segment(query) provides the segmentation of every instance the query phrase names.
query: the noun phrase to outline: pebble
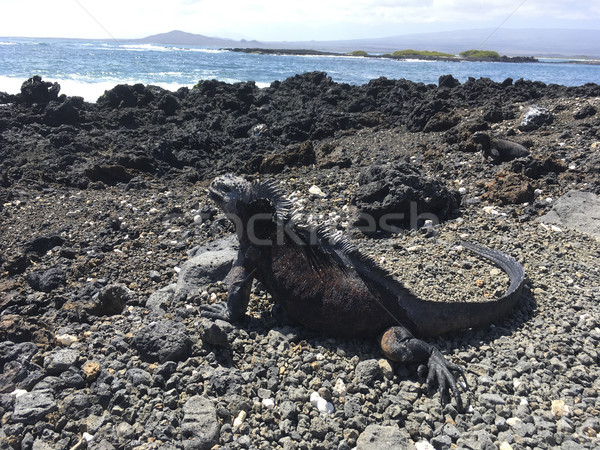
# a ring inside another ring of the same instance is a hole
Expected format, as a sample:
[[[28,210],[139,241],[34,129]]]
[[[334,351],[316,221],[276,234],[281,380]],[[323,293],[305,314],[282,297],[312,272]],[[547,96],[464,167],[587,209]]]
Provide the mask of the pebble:
[[[333,404],[329,402],[320,396],[318,392],[313,392],[310,397],[310,403],[321,413],[326,415],[333,414],[335,411]]]
[[[82,370],[86,378],[86,381],[90,382],[95,380],[99,376],[101,369],[100,363],[96,361],[88,361],[82,366]]]
[[[245,420],[247,415],[246,411],[242,410],[234,420],[233,422],[233,426],[234,430],[238,429],[241,427]]]
[[[343,380],[339,378],[338,378],[334,386],[334,392],[335,392],[341,397],[345,396],[347,392],[347,389],[345,384]]]
[[[327,193],[326,195],[318,186],[314,185],[312,185],[309,189],[309,193],[314,196],[321,198],[323,198],[327,197]]]
[[[422,440],[415,443],[415,448],[418,450],[435,450],[435,448],[432,444],[425,440]]]
[[[265,408],[269,409],[273,409],[275,405],[274,400],[270,398],[267,398],[262,400],[262,404]]]
[[[74,343],[78,341],[78,337],[73,335],[67,334],[56,335],[56,340],[62,345],[67,347]]]
[[[556,417],[568,417],[570,416],[572,412],[570,407],[562,400],[553,400],[551,404],[551,411],[553,416]]]

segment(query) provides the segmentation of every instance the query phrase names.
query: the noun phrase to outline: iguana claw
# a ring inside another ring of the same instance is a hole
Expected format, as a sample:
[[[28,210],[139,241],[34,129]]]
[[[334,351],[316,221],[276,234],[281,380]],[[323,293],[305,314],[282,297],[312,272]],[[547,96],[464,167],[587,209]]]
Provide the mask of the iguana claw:
[[[231,323],[231,315],[228,306],[226,302],[220,302],[215,304],[203,305],[201,307],[201,316],[210,318],[215,319],[220,319]]]
[[[468,387],[467,380],[462,367],[447,361],[445,359],[439,350],[433,348],[427,364],[428,369],[428,373],[426,381],[428,387],[428,391],[432,391],[437,382],[441,400],[443,406],[450,401],[450,390],[456,402],[458,411],[463,413],[464,409],[460,393],[459,386],[464,390]],[[465,387],[460,383],[458,383],[451,371],[457,371],[462,377],[465,383]]]

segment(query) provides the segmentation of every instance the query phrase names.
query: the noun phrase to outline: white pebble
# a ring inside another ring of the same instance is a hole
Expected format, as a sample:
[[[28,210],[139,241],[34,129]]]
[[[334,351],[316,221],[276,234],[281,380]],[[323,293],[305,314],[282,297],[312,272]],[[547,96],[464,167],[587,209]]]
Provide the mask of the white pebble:
[[[344,382],[341,378],[338,378],[333,388],[333,390],[341,396],[345,396],[347,392],[347,390],[346,386]]]
[[[195,215],[193,219],[194,223],[198,224],[198,225],[202,223],[202,216],[200,215]]]
[[[243,423],[246,417],[246,413],[243,409],[234,420],[233,424],[233,428],[236,429],[240,427]]]
[[[56,340],[62,345],[65,346],[69,346],[73,343],[77,342],[78,340],[77,336],[67,334],[64,334],[56,336]]]
[[[309,189],[309,193],[315,196],[319,197],[324,198],[327,196],[318,186],[314,185],[312,185]]]
[[[84,432],[82,436],[83,436],[83,440],[84,438],[88,443],[92,441],[94,438],[94,436],[86,432]]]
[[[310,397],[310,401],[313,406],[316,406],[317,401],[322,397],[317,393],[319,392],[314,391],[311,395]]]
[[[571,414],[571,410],[569,406],[565,404],[566,403],[562,400],[553,400],[551,406],[551,411],[553,416],[556,417],[570,416]]]
[[[269,398],[267,398],[262,400],[262,404],[265,408],[269,409],[273,409],[274,407],[274,400]]]
[[[325,356],[321,353],[318,353],[316,356],[316,360],[319,361],[323,361],[325,360]]]
[[[415,444],[415,448],[418,450],[435,450],[435,447],[427,441],[426,440],[422,440],[416,443]]]
[[[332,404],[333,403],[327,402],[325,399],[321,398],[320,399],[317,404],[317,410],[322,413],[327,415],[335,413],[334,412],[334,408]]]
[[[506,420],[506,421],[509,426],[513,427],[518,425],[522,422],[521,419],[520,419],[516,417],[512,417]]]
[[[321,397],[317,392],[313,392],[310,397],[310,401],[313,406],[317,408],[318,411],[324,414],[331,414],[334,412],[334,408],[332,404]]]
[[[499,448],[499,450],[513,450],[512,446],[509,443],[505,441],[506,442],[502,442]]]
[[[464,195],[467,191],[467,189],[463,187],[460,187],[458,190],[460,194]]]

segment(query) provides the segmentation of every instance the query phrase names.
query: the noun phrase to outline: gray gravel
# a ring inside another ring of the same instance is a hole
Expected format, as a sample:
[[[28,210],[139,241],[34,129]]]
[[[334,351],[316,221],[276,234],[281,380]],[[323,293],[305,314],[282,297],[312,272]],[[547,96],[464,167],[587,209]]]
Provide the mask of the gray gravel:
[[[574,167],[558,178],[546,174],[529,182],[536,191],[533,204],[507,204],[485,198],[500,174],[515,169],[514,161],[494,166],[480,154],[447,150],[444,133],[408,133],[400,129],[349,133],[320,144],[338,149],[351,163],[348,168],[323,170],[315,166],[286,170],[274,177],[305,212],[306,221],[325,222],[348,233],[365,253],[372,255],[422,297],[440,301],[476,301],[500,295],[508,282],[504,275],[458,246],[462,238],[507,252],[523,263],[527,276],[527,292],[512,316],[488,328],[452,334],[432,341],[448,359],[467,369],[469,409],[460,415],[452,404],[441,408],[438,393],[428,394],[416,367],[403,367],[383,360],[375,341],[324,337],[291,323],[271,308],[270,299],[259,284],[253,287],[248,317],[238,324],[200,319],[199,305],[224,299],[228,288],[222,281],[235,250],[229,237],[232,228],[206,197],[207,180],[193,186],[148,178],[145,189],[125,189],[121,184],[98,191],[53,187],[38,191],[24,187],[3,204],[1,302],[0,448],[182,449],[229,448],[337,449],[430,448],[500,449],[599,448],[599,439],[600,241],[585,232],[538,220],[568,191],[598,191],[592,174],[585,169],[598,163],[590,149],[598,137],[562,136],[558,127],[569,125],[582,105],[577,99],[558,99],[566,107],[555,112],[552,124],[512,139],[533,143],[533,158],[555,157]],[[352,196],[362,167],[385,155],[389,158],[412,160],[451,187],[463,190],[460,214],[434,226],[395,235],[364,236],[351,230]],[[518,118],[495,124],[497,135],[519,126]],[[477,110],[465,110],[464,122],[481,113]],[[556,104],[543,105],[552,112]],[[34,284],[47,278],[50,284]]]

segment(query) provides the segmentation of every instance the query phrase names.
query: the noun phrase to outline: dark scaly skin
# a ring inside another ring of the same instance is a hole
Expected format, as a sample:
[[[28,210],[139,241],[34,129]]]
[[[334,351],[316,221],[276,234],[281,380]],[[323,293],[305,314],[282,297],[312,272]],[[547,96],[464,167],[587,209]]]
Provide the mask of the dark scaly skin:
[[[495,164],[499,164],[503,162],[511,161],[518,158],[523,158],[529,156],[530,152],[527,148],[520,144],[509,140],[492,138],[486,133],[477,133],[473,136],[474,142],[481,144],[485,156],[490,157]]]
[[[445,303],[426,301],[417,298],[397,280],[341,237],[323,229],[309,230],[296,227],[291,217],[292,206],[272,183],[251,183],[232,175],[225,175],[214,180],[209,189],[210,196],[236,225],[240,246],[237,258],[228,277],[231,283],[227,302],[204,306],[203,316],[235,322],[243,318],[247,308],[253,279],[260,281],[276,303],[282,306],[288,315],[307,327],[331,336],[380,336],[380,347],[388,359],[404,363],[420,363],[428,367],[427,383],[430,388],[437,383],[443,404],[451,392],[459,408],[463,409],[459,388],[451,371],[456,371],[466,380],[462,368],[446,361],[438,349],[413,335],[433,336],[460,329],[485,326],[507,314],[519,298],[524,280],[523,268],[515,260],[499,252],[464,243],[467,248],[491,260],[508,273],[511,284],[506,294],[496,301],[480,303]]]

